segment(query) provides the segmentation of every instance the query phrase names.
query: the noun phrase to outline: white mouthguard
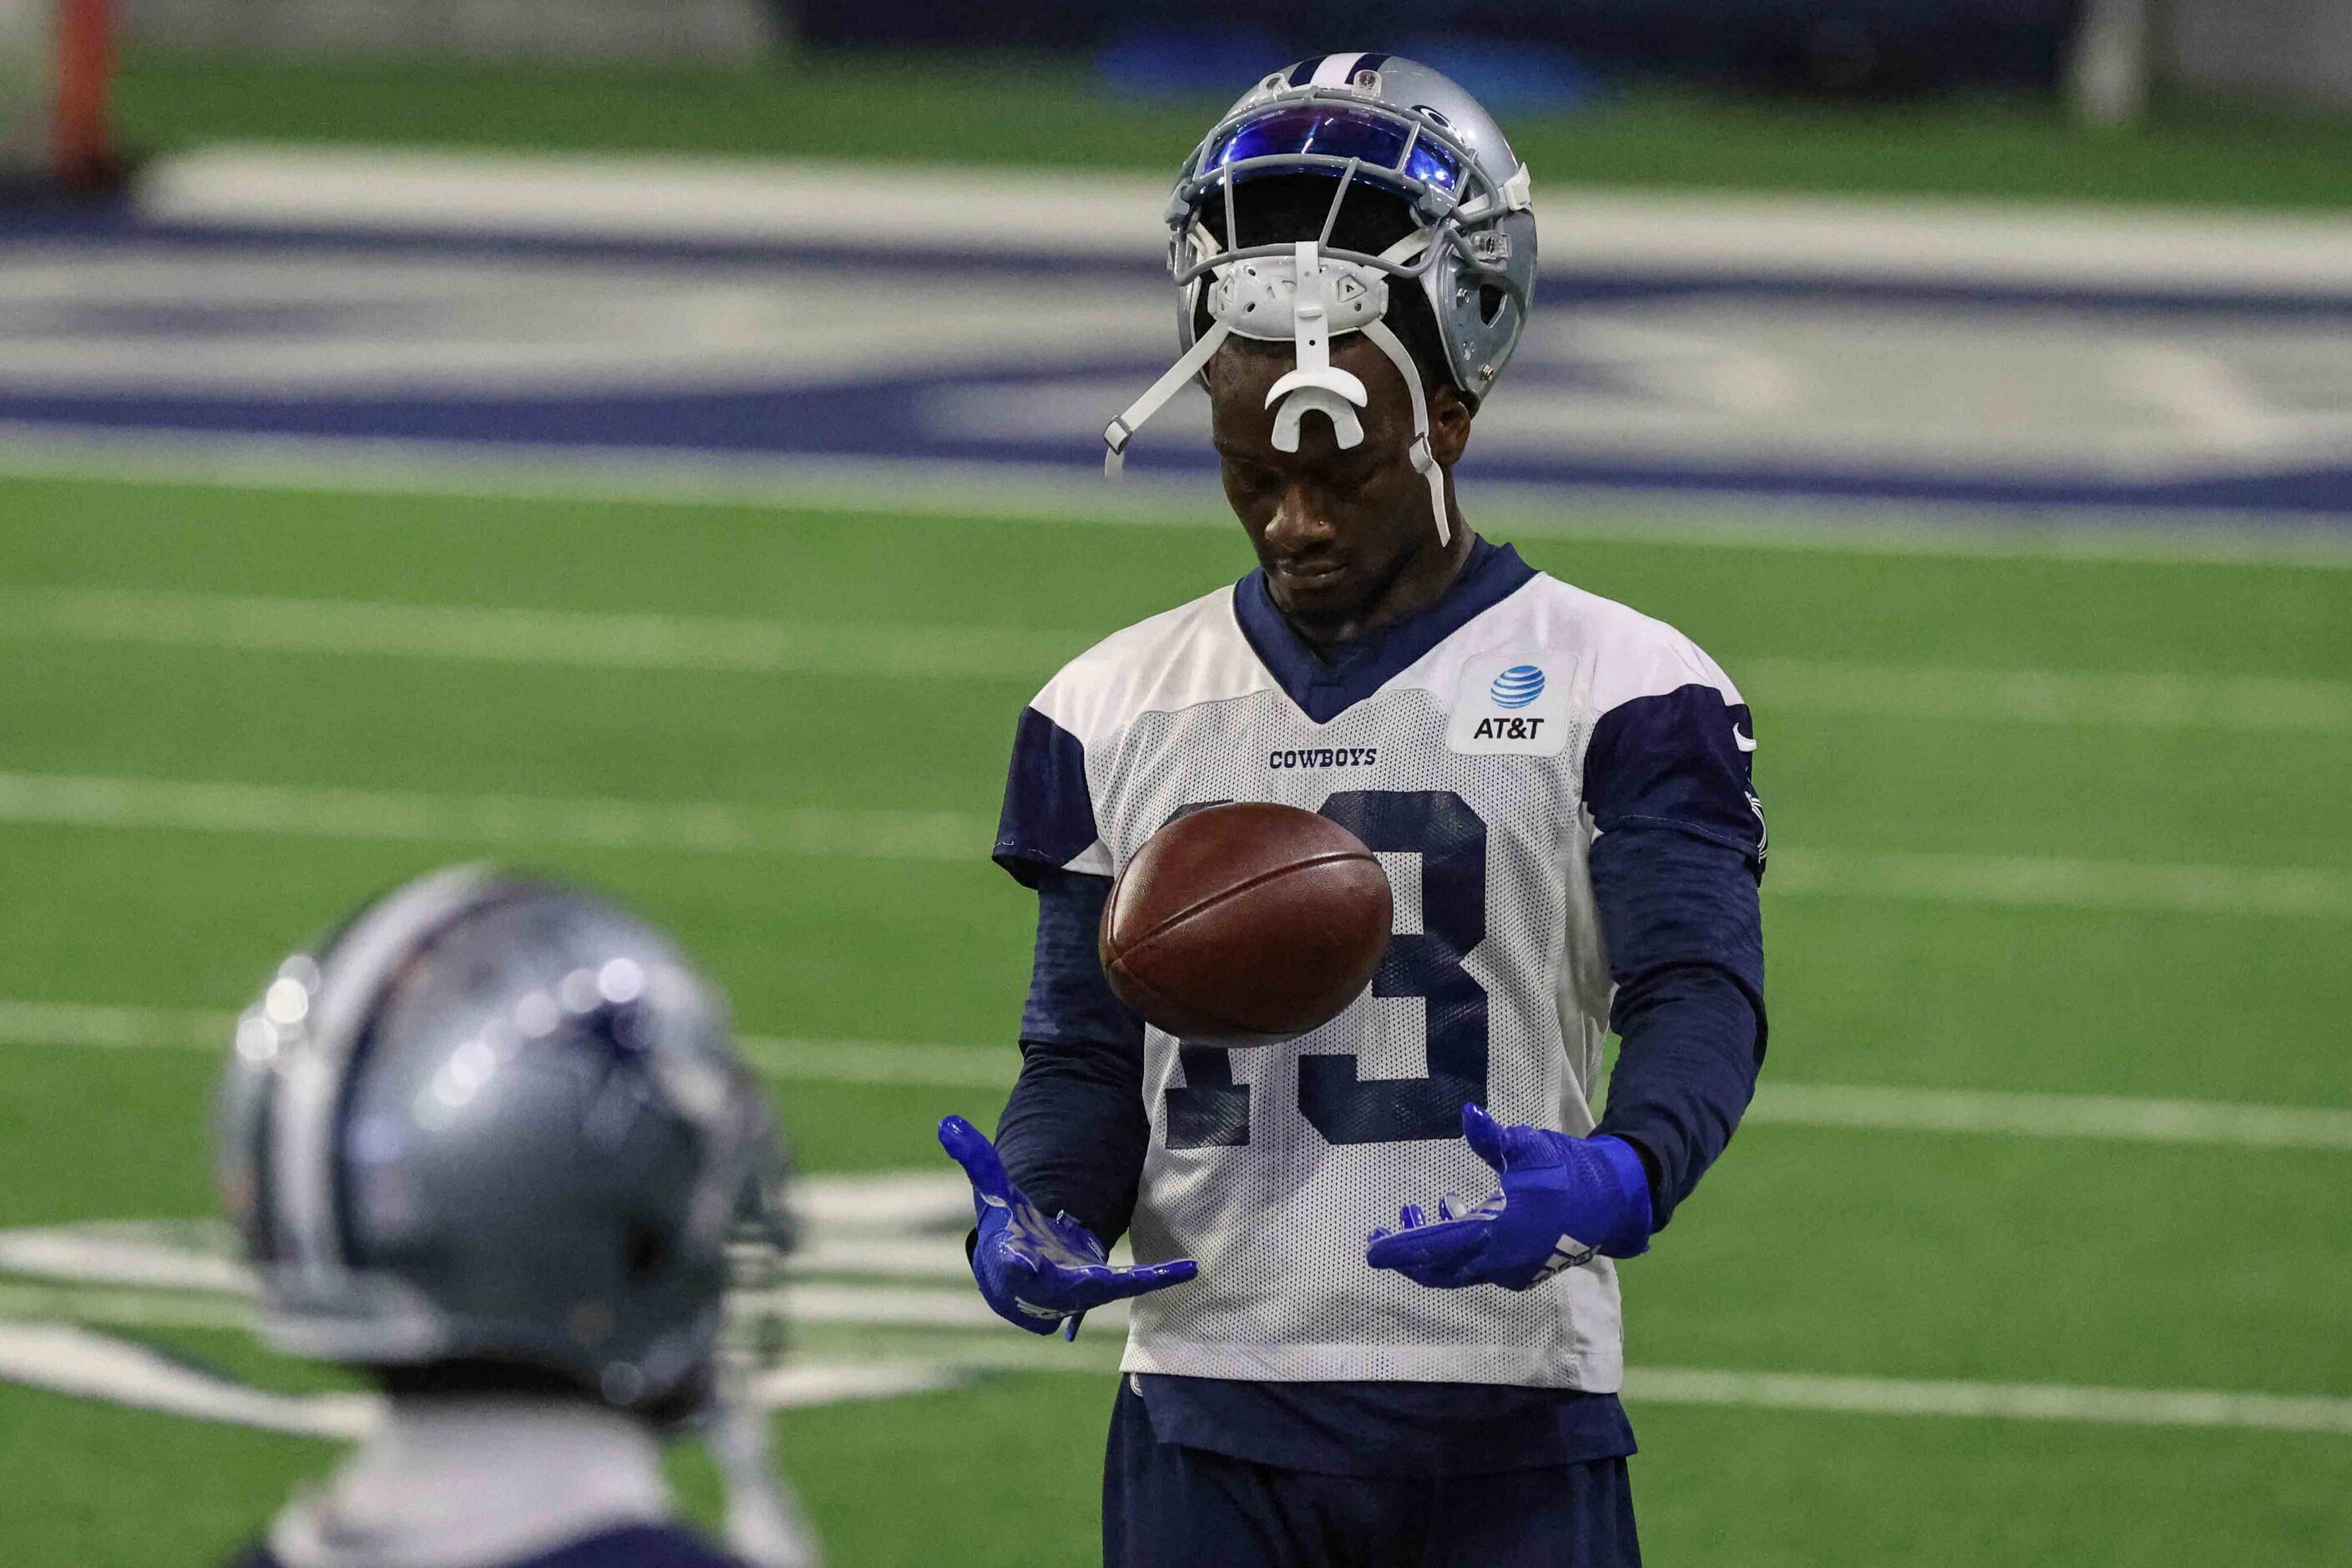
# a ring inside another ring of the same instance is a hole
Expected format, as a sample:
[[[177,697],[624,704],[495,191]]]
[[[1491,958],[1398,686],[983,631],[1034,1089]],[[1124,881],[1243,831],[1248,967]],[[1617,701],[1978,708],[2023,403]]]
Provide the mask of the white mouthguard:
[[[1266,395],[1265,407],[1277,407],[1272,439],[1276,449],[1289,454],[1299,449],[1301,419],[1309,412],[1321,413],[1330,421],[1338,447],[1347,450],[1362,443],[1363,430],[1354,410],[1369,405],[1369,394],[1360,378],[1329,363],[1330,319],[1326,296],[1335,295],[1333,270],[1319,262],[1317,241],[1297,242],[1292,268],[1295,282],[1289,300],[1297,367],[1278,380]],[[1359,305],[1371,298],[1373,290],[1359,289],[1350,302]],[[1346,268],[1350,282],[1356,282],[1353,268]]]

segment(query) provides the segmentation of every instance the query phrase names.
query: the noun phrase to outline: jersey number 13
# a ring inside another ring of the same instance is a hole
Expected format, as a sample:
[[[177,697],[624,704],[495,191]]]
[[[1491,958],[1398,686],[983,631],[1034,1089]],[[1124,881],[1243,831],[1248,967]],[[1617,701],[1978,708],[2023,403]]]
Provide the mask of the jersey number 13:
[[[1489,1039],[1487,993],[1463,963],[1486,935],[1486,826],[1458,795],[1449,791],[1352,791],[1332,795],[1318,810],[1352,832],[1373,852],[1417,852],[1421,865],[1421,931],[1394,937],[1377,970],[1370,989],[1376,997],[1422,997],[1425,1003],[1427,1073],[1421,1078],[1365,1080],[1352,1053],[1312,1053],[1297,1058],[1300,1114],[1330,1143],[1350,1144],[1457,1138],[1463,1106],[1486,1098]],[[1228,1049],[1179,1044],[1186,1085],[1167,1089],[1165,1110],[1167,1146],[1174,1149],[1246,1145],[1250,1141],[1250,1086],[1234,1083]]]

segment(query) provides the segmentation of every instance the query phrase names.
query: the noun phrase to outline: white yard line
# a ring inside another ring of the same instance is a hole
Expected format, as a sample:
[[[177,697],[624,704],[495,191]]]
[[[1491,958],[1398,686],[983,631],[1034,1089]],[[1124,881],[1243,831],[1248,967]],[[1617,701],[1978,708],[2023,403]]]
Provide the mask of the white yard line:
[[[571,847],[873,858],[976,865],[992,840],[992,823],[959,813],[429,794],[326,787],[0,773],[0,823],[49,826],[158,830],[532,848]],[[1775,895],[2282,918],[2352,919],[2352,876],[2331,870],[1815,849],[1778,852],[1767,889]]]
[[[1774,854],[1767,891],[1782,896],[1889,900],[1982,905],[2292,918],[2352,919],[2352,876],[2328,870],[1918,853],[1882,853],[1802,848]]]
[[[1624,1396],[1631,1404],[1697,1405],[1866,1415],[2032,1420],[2168,1427],[2221,1428],[2352,1435],[2352,1398],[2179,1390],[2148,1390],[2039,1384],[1998,1384],[1638,1367],[1628,1369]]]
[[[260,652],[370,656],[542,666],[936,679],[1040,679],[1093,640],[1087,635],[996,626],[801,622],[121,591],[0,587],[0,637],[30,640]]]
[[[236,1017],[229,1011],[52,1002],[0,1000],[0,1045],[59,1047],[107,1050],[225,1050]]]
[[[1009,1046],[1000,1049],[938,1045],[909,1045],[861,1041],[826,1041],[752,1036],[738,1040],[746,1058],[760,1072],[781,1079],[883,1086],[935,1086],[1008,1091],[1020,1065],[1017,1052]]]
[[[2109,725],[2161,729],[2352,734],[2352,683],[2277,678],[2206,677],[2170,674],[1916,668],[1782,658],[1733,657],[1727,661],[1745,695],[1766,716],[1775,710],[1951,721],[2014,721],[2070,725]]]
[[[863,1360],[853,1361],[808,1358],[752,1374],[749,1393],[761,1408],[777,1410],[886,1399],[947,1390],[962,1385],[965,1378],[962,1369],[943,1362]]]
[[[522,502],[605,501],[661,508],[730,507],[790,511],[852,510],[885,522],[899,518],[1013,520],[1233,529],[1234,524],[1213,475],[1135,474],[1125,484],[1108,484],[1098,474],[1045,464],[803,457],[748,458],[730,454],[605,447],[574,449],[488,442],[465,446],[365,437],[320,437],[248,434],[190,435],[66,429],[0,420],[0,474],[19,479],[265,490],[305,494],[444,497]],[[2352,541],[2345,541],[2344,562],[2352,565]]]
[[[2073,1139],[2352,1152],[2352,1110],[2050,1094],[1808,1084],[1780,1081],[1768,1074],[1744,1120],[1752,1124],[2038,1138]]]
[[[87,589],[0,586],[0,637],[89,644],[590,668],[901,679],[1035,681],[1093,641],[1089,633],[1012,627],[792,621]],[[2126,673],[1916,668],[1736,656],[1727,662],[1759,709],[1927,720],[2352,735],[2352,684],[2304,679]]]
[[[1213,476],[1132,475],[1125,485],[1055,465],[819,458],[745,458],[721,454],[436,444],[378,438],[99,432],[0,422],[0,476],[103,483],[205,487],[310,494],[466,498],[529,503],[577,500],[661,507],[740,507],[780,511],[852,510],[876,517],[1198,528],[1227,532],[1234,527]],[[2352,534],[2336,517],[2214,510],[2151,521],[2145,511],[2092,508],[2024,509],[1930,502],[1697,496],[1604,487],[1528,486],[1494,482],[1478,486],[1478,521],[1498,537],[1877,555],[2352,569]]]
[[[780,1079],[884,1086],[898,1085],[1008,1089],[1019,1061],[1011,1048],[746,1036],[737,1037],[743,1056],[758,1070]],[[0,999],[0,1047],[53,1047],[103,1050],[224,1051],[236,1016],[229,1011]],[[932,1194],[922,1191],[912,1199],[919,1206],[929,1204]],[[860,1206],[871,1208],[870,1199],[861,1195]]]
[[[827,1283],[793,1283],[772,1291],[742,1291],[730,1299],[737,1311],[756,1312],[764,1308],[779,1308],[790,1321],[902,1328],[990,1330],[999,1326],[997,1319],[967,1280],[963,1286],[939,1288],[891,1285],[859,1285]],[[1098,1319],[1115,1331],[1126,1328],[1125,1303],[1113,1303],[1088,1315],[1090,1323]],[[942,1238],[941,1247],[961,1252],[960,1243]]]
[[[1936,1089],[1791,1083],[1768,1074],[1746,1119],[1751,1124],[2352,1152],[2352,1109]],[[780,1080],[1008,1090],[1017,1068],[1017,1054],[1008,1046],[998,1047],[790,1038],[751,1034],[739,1040],[746,1058],[762,1073]],[[0,1000],[0,1046],[223,1052],[234,1021],[227,1012]],[[825,1217],[841,1224],[879,1211],[863,1187],[854,1201],[824,1208]],[[940,1203],[939,1191],[917,1182],[904,1196],[910,1212],[930,1213]],[[811,1194],[830,1201],[830,1187]]]
[[[720,804],[660,804],[591,798],[554,799],[501,795],[463,796],[385,791],[0,773],[0,822],[47,826],[152,829],[374,841],[428,841],[481,845],[621,848],[730,854],[757,853],[972,863],[984,857],[993,836],[991,824],[961,814],[794,807],[759,808]]]

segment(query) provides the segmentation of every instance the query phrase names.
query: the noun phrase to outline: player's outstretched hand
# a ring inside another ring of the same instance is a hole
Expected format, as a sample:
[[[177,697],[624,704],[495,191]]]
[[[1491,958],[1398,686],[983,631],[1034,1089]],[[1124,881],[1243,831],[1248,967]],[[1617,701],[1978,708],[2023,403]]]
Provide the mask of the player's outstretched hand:
[[[1473,1209],[1447,1195],[1433,1221],[1415,1205],[1402,1209],[1399,1229],[1376,1229],[1368,1240],[1367,1261],[1374,1268],[1393,1268],[1422,1286],[1446,1289],[1489,1283],[1521,1291],[1601,1254],[1622,1258],[1645,1251],[1652,1227],[1647,1173],[1633,1146],[1612,1136],[1580,1138],[1544,1129],[1498,1124],[1481,1106],[1470,1105],[1463,1112],[1464,1135],[1473,1151],[1499,1173],[1498,1190]]]
[[[1103,1245],[1082,1224],[1065,1214],[1049,1219],[1012,1183],[992,1143],[965,1119],[950,1115],[939,1124],[941,1147],[962,1167],[973,1188],[979,1228],[970,1261],[981,1292],[995,1313],[1024,1330],[1043,1335],[1062,1328],[1066,1339],[1074,1339],[1084,1313],[1092,1308],[1181,1283],[1196,1276],[1198,1264],[1190,1258],[1127,1268],[1109,1265]]]

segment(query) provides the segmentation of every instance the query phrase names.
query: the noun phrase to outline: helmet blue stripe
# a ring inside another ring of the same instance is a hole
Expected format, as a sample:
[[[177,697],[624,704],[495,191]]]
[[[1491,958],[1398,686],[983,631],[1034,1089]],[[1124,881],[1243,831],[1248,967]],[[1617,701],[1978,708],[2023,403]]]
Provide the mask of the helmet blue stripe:
[[[250,1246],[255,1261],[265,1265],[276,1262],[288,1249],[278,1234],[279,1212],[274,1147],[278,1078],[274,1074],[269,1084],[258,1098],[253,1115],[249,1155],[252,1184]]]
[[[1303,87],[1307,85],[1324,57],[1315,57],[1300,62],[1293,67],[1286,77],[1287,84],[1292,87]]]

